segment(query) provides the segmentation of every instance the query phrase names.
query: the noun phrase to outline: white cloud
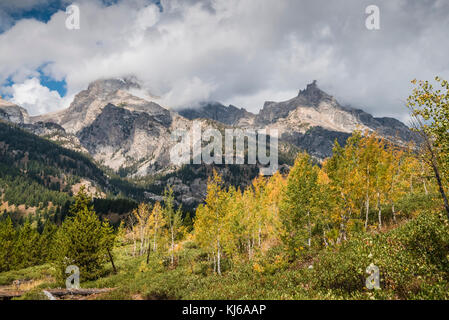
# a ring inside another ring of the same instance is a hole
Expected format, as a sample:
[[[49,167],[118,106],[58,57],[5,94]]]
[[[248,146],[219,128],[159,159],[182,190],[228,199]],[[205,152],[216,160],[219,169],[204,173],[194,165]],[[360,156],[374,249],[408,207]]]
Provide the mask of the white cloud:
[[[31,115],[35,115],[43,113],[57,110],[64,106],[67,106],[67,99],[62,99],[57,91],[51,91],[46,87],[41,85],[39,79],[35,78],[31,78],[22,83],[11,85],[10,91],[12,95],[11,102],[26,108]]]
[[[370,31],[365,28],[365,8],[374,2],[366,0],[328,1],[289,0],[269,1],[239,0],[162,0],[163,12],[146,0],[120,1],[115,5],[105,6],[98,1],[80,0],[81,30],[66,30],[65,25],[66,14],[62,11],[55,13],[47,24],[33,20],[22,20],[0,36],[0,54],[0,84],[9,77],[21,84],[31,77],[36,77],[36,68],[49,62],[45,72],[59,80],[66,79],[69,97],[87,87],[87,83],[102,77],[119,77],[133,74],[143,81],[153,95],[161,97],[160,102],[171,107],[193,103],[197,100],[208,99],[226,102],[255,111],[263,105],[263,100],[276,100],[297,91],[315,78],[321,87],[344,102],[364,109],[376,115],[404,116],[407,112],[402,104],[410,91],[409,81],[414,78],[430,79],[438,74],[449,79],[449,68],[447,64],[449,17],[449,2],[435,0],[421,1],[373,1],[380,7],[381,31]],[[37,113],[57,108],[53,106],[34,108]]]

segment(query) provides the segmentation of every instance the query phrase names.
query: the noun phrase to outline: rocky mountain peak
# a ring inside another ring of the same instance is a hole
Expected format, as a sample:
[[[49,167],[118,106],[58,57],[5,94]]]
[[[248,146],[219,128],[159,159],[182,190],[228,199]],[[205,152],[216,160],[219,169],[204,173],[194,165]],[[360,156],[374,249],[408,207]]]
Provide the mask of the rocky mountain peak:
[[[135,90],[140,90],[141,86],[135,77],[119,79],[117,78],[97,80],[89,84],[87,88],[77,94],[68,109],[62,110],[55,113],[34,117],[33,122],[43,121],[44,122],[54,122],[62,126],[69,133],[75,134],[93,122],[102,111],[105,106],[110,104],[133,111],[138,111],[147,113],[166,125],[170,125],[171,121],[170,111],[153,102],[134,96],[130,91]]]
[[[137,79],[135,78],[111,78],[109,79],[100,79],[90,83],[87,89],[91,94],[100,95],[104,96],[115,92],[121,90],[140,89],[141,87]]]
[[[306,89],[302,90],[299,91],[298,98],[302,98],[312,104],[317,104],[321,101],[325,99],[334,99],[330,95],[323,91],[318,87],[317,82],[315,79],[313,82],[307,85]]]

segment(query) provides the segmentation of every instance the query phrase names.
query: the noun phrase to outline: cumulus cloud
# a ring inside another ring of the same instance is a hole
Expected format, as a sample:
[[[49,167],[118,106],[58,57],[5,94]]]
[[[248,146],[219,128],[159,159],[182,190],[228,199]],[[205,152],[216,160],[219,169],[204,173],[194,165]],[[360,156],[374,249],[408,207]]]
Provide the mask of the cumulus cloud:
[[[153,96],[158,96],[163,105],[175,108],[202,100],[218,100],[257,111],[265,100],[287,99],[315,78],[323,89],[336,96],[341,102],[362,108],[378,116],[394,116],[404,119],[407,112],[402,104],[410,91],[409,81],[414,78],[431,79],[437,74],[449,79],[449,68],[447,63],[449,18],[449,2],[442,0],[405,0],[391,1],[386,0],[308,1],[289,0],[269,1],[237,0],[161,0],[163,12],[149,0],[125,0],[106,6],[100,1],[79,0],[81,15],[81,30],[69,30],[65,28],[66,14],[62,11],[55,13],[47,23],[31,20],[20,20],[0,37],[0,56],[0,85],[8,79],[21,83],[36,75],[36,69],[45,64],[45,73],[57,80],[66,79],[69,96],[87,87],[88,83],[98,78],[134,75],[142,80]],[[365,29],[365,8],[372,3],[380,7],[381,29],[376,32]]]
[[[22,83],[12,85],[10,89],[12,96],[11,102],[26,108],[30,115],[35,115],[53,111],[60,109],[62,107],[67,106],[67,99],[62,98],[57,91],[51,91],[46,87],[41,85],[39,79],[35,78],[31,78]]]

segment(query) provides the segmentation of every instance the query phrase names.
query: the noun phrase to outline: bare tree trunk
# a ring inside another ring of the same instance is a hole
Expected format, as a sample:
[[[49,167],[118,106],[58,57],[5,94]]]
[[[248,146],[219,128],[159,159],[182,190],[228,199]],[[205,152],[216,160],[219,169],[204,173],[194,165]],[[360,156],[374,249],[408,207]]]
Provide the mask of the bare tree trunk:
[[[112,254],[111,253],[109,248],[107,248],[107,252],[112,266],[113,268],[114,273],[116,274],[117,272],[116,266],[115,266]]]
[[[134,246],[133,247],[133,254],[134,258],[136,256],[137,246],[137,241],[135,235],[133,235]]]
[[[430,161],[429,161],[434,172],[435,178],[436,178],[439,189],[439,191],[443,199],[444,205],[447,214],[448,220],[449,218],[449,205],[447,197],[443,187],[441,178],[437,163],[437,159],[430,141],[429,142],[429,138],[423,128],[424,127],[422,123],[419,118],[415,115],[415,120],[416,120],[418,124],[415,123],[414,125],[423,138],[425,142],[426,147],[430,155]]]
[[[421,175],[424,188],[424,192],[426,193],[426,197],[429,193],[428,189],[427,191],[426,177],[424,176],[426,172],[425,173],[424,166],[424,165],[421,160],[419,163],[421,164]]]
[[[153,246],[153,251],[156,252],[157,248],[157,236],[158,228],[158,224],[157,219],[154,227],[154,231]]]
[[[173,267],[174,263],[174,231],[172,226],[171,231],[171,264]]]
[[[425,174],[424,166],[421,160],[420,162],[422,170],[421,174],[422,176],[423,185],[425,192],[426,195],[428,195],[428,191],[426,183],[426,177],[424,176]]]
[[[146,263],[149,264],[149,260],[151,248],[151,242],[148,238],[148,245],[147,254],[147,258]]]
[[[144,232],[142,227],[140,227],[140,257],[143,253],[144,243]]]
[[[440,193],[443,198],[445,209],[446,210],[448,219],[449,219],[449,205],[448,200],[445,193],[442,183],[439,171],[436,165],[435,165],[432,160],[432,165],[438,185]]]
[[[377,200],[378,214],[379,230],[382,228],[382,219],[381,215],[382,215],[381,209],[380,198],[380,194],[378,191],[377,196]]]
[[[157,241],[156,243],[157,239],[157,234],[155,230],[155,232],[153,242],[153,251],[156,252],[157,248]]]
[[[370,183],[369,174],[369,164],[367,167],[367,182],[366,199],[366,210],[365,225],[365,229],[366,231],[368,227],[369,211],[369,187]]]
[[[221,260],[220,243],[218,239],[217,242],[217,271],[220,276],[221,274]]]
[[[340,224],[339,236],[337,240],[337,243],[342,243],[340,242],[345,241],[347,240],[346,229],[346,224],[348,219],[345,214],[344,216],[343,214],[342,219],[342,220]],[[349,213],[349,216],[351,216],[351,210]]]
[[[392,210],[393,220],[396,224],[396,219],[395,206],[393,201],[392,204]]]
[[[369,213],[369,195],[367,190],[366,199],[366,208],[365,225],[365,229],[366,231],[368,227]]]
[[[308,221],[308,231],[309,235],[308,240],[308,246],[310,249],[311,245],[311,239],[312,235],[311,230],[310,212],[311,211],[307,211]]]
[[[346,241],[346,224],[348,219],[352,216],[352,212],[351,208],[347,205],[347,201],[345,196],[343,192],[341,192],[341,195],[345,202],[345,210],[347,210],[348,216],[347,218],[346,214],[344,214],[341,217],[342,220],[340,224],[340,234],[338,238],[337,239],[337,243],[340,243],[342,239]]]
[[[323,230],[323,240],[326,248],[327,246],[328,248],[328,244],[326,236],[326,232],[327,231]]]

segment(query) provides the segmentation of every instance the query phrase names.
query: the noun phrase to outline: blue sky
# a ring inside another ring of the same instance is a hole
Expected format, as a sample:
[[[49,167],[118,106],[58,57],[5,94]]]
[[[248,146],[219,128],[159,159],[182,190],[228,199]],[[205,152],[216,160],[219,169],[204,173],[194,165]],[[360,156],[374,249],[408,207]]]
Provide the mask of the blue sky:
[[[29,1],[17,0],[0,0],[0,35],[5,32],[14,27],[17,22],[24,19],[33,19],[45,23],[47,23],[53,15],[59,11],[65,12],[67,6],[76,2],[68,0],[34,0]],[[65,97],[67,90],[67,84],[65,79],[57,80],[53,78],[45,72],[45,67],[52,62],[47,62],[36,68],[41,85],[46,87],[51,91],[57,91],[61,97]],[[118,0],[99,0],[104,7],[105,7],[117,4]],[[11,87],[14,83],[9,76],[3,84],[4,87]],[[159,0],[149,0],[159,6],[160,10],[163,10]],[[5,98],[11,98],[11,94],[7,91],[3,93]]]
[[[19,6],[15,7],[10,4],[2,3],[0,1],[0,12],[4,12],[0,16],[3,21],[0,20],[0,34],[5,32],[14,26],[17,21],[24,19],[33,19],[47,23],[53,14],[60,10],[65,10],[65,6],[64,1],[58,0],[52,0],[45,3],[37,3],[35,6],[31,3],[23,7]],[[51,90],[56,90],[61,96],[65,96],[66,92],[66,85],[65,80],[57,81],[46,75],[44,73],[40,67],[37,71],[39,72],[39,76],[42,85],[47,87]],[[15,83],[9,78],[4,85],[9,87]],[[5,97],[10,97],[10,95],[6,93]]]
[[[3,3],[0,1],[0,12],[2,11],[5,13],[0,17],[9,22],[2,28],[0,27],[0,34],[5,32],[12,28],[16,22],[25,19],[34,19],[43,23],[47,23],[54,14],[59,11],[65,11],[67,6],[72,3],[72,1],[66,0],[57,0],[35,1],[37,2],[30,1],[28,4],[13,6],[11,4]],[[62,98],[67,94],[67,85],[64,79],[57,81],[44,72],[44,67],[48,64],[44,64],[35,70],[39,73],[39,78],[41,85],[46,87],[52,91],[57,91]],[[103,4],[107,6],[115,4],[118,0],[101,0]],[[12,86],[14,83],[10,78],[5,84],[5,86]],[[6,93],[4,97],[11,98],[10,94]],[[0,26],[3,26],[2,20],[0,22]],[[10,0],[13,1],[21,1],[19,0]]]

